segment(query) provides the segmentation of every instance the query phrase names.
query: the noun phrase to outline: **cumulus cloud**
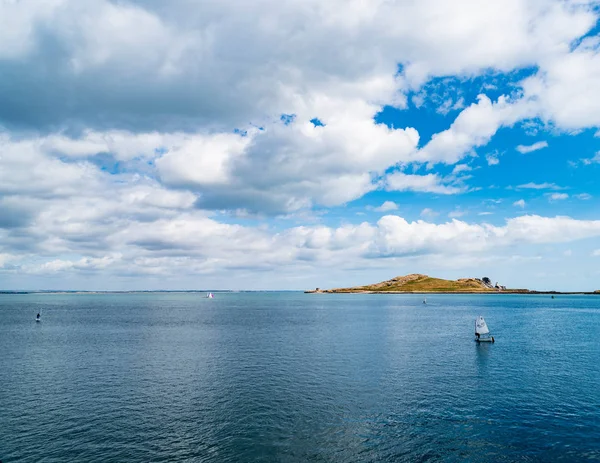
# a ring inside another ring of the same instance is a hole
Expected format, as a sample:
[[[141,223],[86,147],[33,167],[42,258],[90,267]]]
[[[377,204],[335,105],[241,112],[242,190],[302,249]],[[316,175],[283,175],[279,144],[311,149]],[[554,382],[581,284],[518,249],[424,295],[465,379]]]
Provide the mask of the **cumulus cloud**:
[[[600,221],[580,221],[565,217],[548,218],[536,216],[525,216],[508,220],[506,225],[498,227],[485,224],[470,224],[456,220],[438,225],[422,221],[409,222],[401,217],[389,215],[383,217],[375,224],[366,223],[333,228],[321,226],[307,227],[297,227],[274,234],[254,229],[250,230],[244,227],[216,224],[209,219],[189,220],[179,223],[160,223],[158,227],[130,230],[124,236],[136,237],[130,243],[147,251],[153,251],[157,242],[167,239],[178,249],[188,251],[195,248],[199,255],[219,260],[223,266],[235,264],[238,259],[244,264],[248,264],[253,257],[244,257],[243,251],[249,254],[261,253],[266,258],[256,265],[282,265],[291,263],[298,259],[323,262],[329,258],[338,263],[344,261],[344,255],[367,259],[384,256],[399,256],[412,254],[455,253],[475,253],[479,251],[523,243],[537,244],[567,242],[600,234]],[[218,251],[223,246],[227,248],[226,254]]]
[[[572,51],[568,48],[558,49],[548,55],[540,61],[541,70],[523,83],[524,92],[527,98],[533,98],[537,100],[540,107],[539,112],[542,118],[565,130],[577,130],[583,128],[600,126],[598,98],[600,94],[600,58],[597,52],[597,37],[591,36],[583,39]]]
[[[418,159],[430,162],[442,162],[452,164],[457,162],[470,153],[473,148],[486,145],[499,128],[512,125],[518,121],[534,114],[532,104],[526,100],[520,99],[513,101],[502,95],[496,102],[492,102],[488,97],[482,94],[478,98],[478,102],[468,107],[459,114],[448,130],[434,134],[431,140],[424,148],[419,151]]]
[[[384,216],[376,223],[349,224],[337,227],[318,225],[293,227],[276,230],[265,227],[226,223],[194,207],[196,196],[188,190],[167,190],[153,179],[129,174],[112,175],[90,166],[83,159],[73,163],[61,163],[47,174],[60,177],[61,181],[53,183],[43,181],[32,191],[29,182],[7,184],[5,176],[0,184],[11,189],[8,199],[28,196],[28,219],[0,229],[0,254],[5,278],[13,274],[70,277],[92,275],[103,280],[160,277],[164,283],[171,276],[184,273],[188,277],[259,271],[283,274],[289,269],[352,268],[362,261],[367,268],[380,258],[401,258],[419,255],[446,255],[469,260],[478,253],[520,244],[560,243],[600,235],[600,222],[558,217],[525,216],[508,220],[504,226],[458,221],[436,224],[425,221],[410,222],[399,216]],[[12,148],[2,152],[1,166],[17,175],[19,158],[10,154]],[[79,175],[70,175],[73,168],[90,173],[83,186]],[[427,219],[437,214],[426,208],[421,214]],[[5,210],[14,205],[5,198],[3,204]],[[48,160],[37,150],[37,161]],[[43,175],[32,171],[29,175]]]
[[[498,227],[455,220],[438,225],[386,215],[376,224],[280,227],[250,225],[258,217],[311,213],[313,208],[343,205],[375,190],[451,195],[469,191],[467,156],[475,156],[499,130],[533,118],[569,131],[598,125],[598,57],[593,36],[578,40],[596,24],[598,14],[593,4],[581,2],[509,0],[501,2],[423,0],[403,2],[315,0],[245,4],[231,0],[201,3],[152,1],[62,0],[45,2],[0,0],[0,128],[0,264],[5,275],[104,275],[106,279],[188,274],[209,275],[221,272],[315,268],[314,263],[352,267],[382,257],[461,252],[464,260],[474,259],[472,252],[526,242],[539,235],[542,242],[596,235],[596,222],[561,218],[521,217]],[[505,74],[531,67],[531,75],[506,95],[490,97],[485,85],[475,103],[460,92],[421,92],[433,79],[451,77],[461,80],[494,73]],[[458,113],[452,122],[423,145],[410,121],[393,129],[375,120],[388,105],[403,111],[410,96],[442,114]],[[555,184],[525,184],[521,188],[560,190]],[[498,153],[486,155],[488,165],[498,164]],[[246,225],[235,224],[242,214]],[[526,227],[528,236],[517,236]],[[595,156],[582,163],[596,163]],[[465,245],[476,242],[471,252]]]
[[[25,268],[32,273],[51,273],[67,271],[71,270],[82,271],[97,270],[106,268],[112,265],[121,258],[120,254],[110,255],[97,258],[84,257],[76,261],[57,259],[44,263],[38,266],[31,266]]]
[[[380,206],[374,209],[375,211],[380,212],[387,212],[399,209],[396,203],[392,201],[384,201],[385,202]]]
[[[498,246],[506,246],[522,243],[540,244],[554,242],[567,242],[587,237],[596,236],[600,233],[600,221],[579,221],[566,217],[551,218],[536,216],[523,216],[507,220],[505,226],[499,227],[483,224],[469,224],[455,219],[450,222],[437,225],[424,222],[409,222],[398,216],[385,216],[378,223],[377,239],[375,245],[379,252],[388,255],[421,252],[426,248],[428,253],[445,252],[476,252]]]
[[[165,184],[200,188],[213,185],[226,185],[232,181],[231,167],[235,159],[243,156],[245,149],[250,142],[250,138],[234,134],[218,134],[213,136],[197,137],[171,149],[156,161],[156,165],[161,178]]]
[[[339,205],[361,197],[366,193],[379,188],[377,180],[386,170],[400,162],[409,160],[418,142],[418,133],[413,129],[392,129],[372,121],[378,107],[358,101],[351,102],[334,101],[322,94],[319,104],[328,109],[318,112],[324,125],[316,126],[309,120],[315,115],[312,110],[303,115],[299,113],[291,123],[277,122],[265,125],[264,129],[237,136],[243,147],[235,156],[226,156],[224,168],[228,173],[227,181],[208,189],[203,181],[190,182],[184,175],[188,170],[187,158],[172,159],[179,167],[178,174],[165,179],[170,186],[196,188],[200,194],[198,205],[205,208],[229,209],[236,208],[277,213],[292,211],[315,204],[327,206]],[[214,158],[219,156],[209,151],[190,151],[189,155],[195,158]],[[156,164],[162,176],[166,160],[172,156],[168,153]]]
[[[80,159],[96,155],[100,153],[109,153],[119,161],[128,161],[140,157],[151,158],[156,155],[156,150],[164,147],[177,146],[191,137],[181,133],[165,134],[158,132],[141,132],[137,133],[124,130],[110,130],[102,132],[93,130],[85,130],[76,137],[68,136],[63,133],[56,133],[32,140],[43,152],[63,157],[70,157],[76,159]]]
[[[79,177],[81,186],[89,184],[92,173],[103,154],[128,170],[142,171],[157,177],[166,187],[193,191],[197,196],[197,207],[209,209],[245,210],[275,214],[290,212],[317,204],[331,206],[354,200],[379,187],[377,179],[388,167],[409,159],[418,142],[418,133],[413,129],[392,129],[374,122],[372,118],[378,108],[358,102],[351,108],[340,101],[324,126],[315,126],[306,119],[296,118],[293,123],[271,122],[262,129],[250,128],[243,133],[189,134],[180,132],[168,133],[134,133],[126,131],[86,132],[77,138],[61,134],[16,141],[6,135],[2,138],[9,161],[20,167],[16,176],[5,170],[6,181],[0,188],[7,188],[13,183],[23,185],[25,179],[17,176],[31,174],[26,168],[27,164],[37,165],[34,172],[47,173],[55,169],[74,178]],[[32,188],[42,189],[45,182],[60,184],[62,180],[57,174],[46,178],[30,178]],[[323,97],[327,104],[333,104],[330,99]],[[448,186],[447,192],[455,191]]]
[[[541,141],[535,143],[531,145],[517,145],[516,150],[522,154],[526,154],[535,151],[548,147],[548,143],[545,141]]]
[[[405,63],[404,84],[417,88],[431,76],[477,73],[490,67],[506,71],[535,62],[539,56],[568,44],[591,27],[596,19],[589,8],[569,8],[561,2],[542,3],[511,0],[497,6],[466,2],[452,6],[440,0],[394,3],[376,1],[289,2],[283,3],[270,0],[252,6],[229,0],[197,6],[185,3],[145,2],[116,3],[103,0],[85,2],[66,0],[58,2],[4,2],[0,5],[2,74],[16,77],[4,87],[0,96],[0,120],[9,125],[56,127],[78,120],[86,127],[159,129],[203,124],[215,127],[234,126],[290,111],[295,114],[306,99],[306,89],[317,88],[339,95],[359,94],[369,100],[393,100],[399,85],[393,78],[397,63]],[[22,111],[28,107],[21,94],[38,102],[37,111]],[[70,92],[74,88],[86,93],[86,98],[72,98]]]

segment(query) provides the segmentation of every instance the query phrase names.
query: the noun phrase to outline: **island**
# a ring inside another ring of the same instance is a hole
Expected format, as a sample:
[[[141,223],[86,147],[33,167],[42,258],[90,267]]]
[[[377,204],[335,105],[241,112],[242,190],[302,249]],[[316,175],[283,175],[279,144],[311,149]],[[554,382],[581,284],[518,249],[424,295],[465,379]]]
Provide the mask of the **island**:
[[[450,293],[473,294],[495,294],[499,293],[512,294],[600,294],[600,291],[588,292],[537,291],[526,289],[510,289],[497,283],[493,284],[489,278],[464,278],[456,280],[449,280],[431,277],[423,274],[411,274],[403,276],[399,276],[382,282],[369,285],[346,288],[324,289],[317,288],[313,290],[308,290],[304,293],[368,293],[372,294],[409,293]]]

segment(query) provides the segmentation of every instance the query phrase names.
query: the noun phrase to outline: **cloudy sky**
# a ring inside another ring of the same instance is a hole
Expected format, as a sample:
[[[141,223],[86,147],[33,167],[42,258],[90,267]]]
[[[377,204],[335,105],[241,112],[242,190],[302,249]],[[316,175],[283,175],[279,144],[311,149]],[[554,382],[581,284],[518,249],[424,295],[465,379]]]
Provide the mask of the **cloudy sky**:
[[[249,1],[133,0],[0,0],[0,289],[299,289],[364,284],[416,272],[448,278],[484,275],[511,287],[571,290],[600,290],[600,2],[588,0],[260,0]]]

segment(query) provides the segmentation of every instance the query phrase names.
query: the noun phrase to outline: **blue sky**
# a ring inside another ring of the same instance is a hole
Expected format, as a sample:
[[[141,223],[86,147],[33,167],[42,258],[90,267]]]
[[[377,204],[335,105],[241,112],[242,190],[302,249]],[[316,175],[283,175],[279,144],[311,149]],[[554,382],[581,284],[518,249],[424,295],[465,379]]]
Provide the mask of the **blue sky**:
[[[225,0],[212,4],[94,0],[82,4],[73,0],[0,2],[0,289],[299,289],[364,284],[416,272],[447,278],[488,276],[506,286],[566,290],[600,290],[600,185],[600,68],[597,1],[508,0],[501,2],[459,1],[289,1],[266,0],[254,5]]]

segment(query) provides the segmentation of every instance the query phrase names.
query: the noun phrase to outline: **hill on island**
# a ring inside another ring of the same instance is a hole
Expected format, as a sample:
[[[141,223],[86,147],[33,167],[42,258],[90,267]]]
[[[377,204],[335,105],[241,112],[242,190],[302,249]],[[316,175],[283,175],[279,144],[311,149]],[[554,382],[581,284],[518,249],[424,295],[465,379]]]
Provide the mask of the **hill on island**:
[[[325,290],[317,289],[309,292],[340,293],[383,292],[420,293],[433,293],[438,292],[461,293],[476,293],[497,292],[498,289],[478,278],[466,278],[455,280],[447,280],[438,278],[434,278],[423,274],[411,274],[404,276],[399,276],[386,281],[369,285],[349,288],[340,288]],[[512,291],[526,292],[528,290],[507,290]]]

